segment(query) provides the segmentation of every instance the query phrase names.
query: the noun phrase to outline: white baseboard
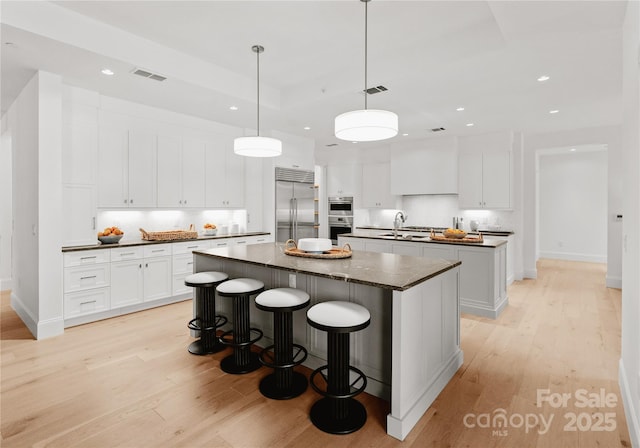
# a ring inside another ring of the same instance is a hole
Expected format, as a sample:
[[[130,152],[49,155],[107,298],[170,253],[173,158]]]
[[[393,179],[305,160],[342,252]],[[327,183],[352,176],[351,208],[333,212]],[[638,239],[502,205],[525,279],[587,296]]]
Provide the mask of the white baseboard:
[[[607,276],[606,279],[606,287],[611,288],[622,289],[622,278],[620,277],[613,277]]]
[[[537,269],[525,269],[523,273],[523,277],[526,278],[533,279],[537,279]]]
[[[622,397],[624,409],[632,445],[634,447],[640,447],[640,424],[638,420],[638,410],[634,408],[634,402],[629,385],[622,357],[619,362],[619,385]]]
[[[36,339],[43,339],[63,334],[64,330],[64,322],[62,317],[39,321],[34,316],[31,311],[27,308],[19,297],[13,293],[11,295],[11,306]]]
[[[562,252],[544,251],[540,251],[540,258],[555,259],[574,261],[588,262],[597,263],[606,263],[607,259],[606,255],[588,254],[572,253]]]

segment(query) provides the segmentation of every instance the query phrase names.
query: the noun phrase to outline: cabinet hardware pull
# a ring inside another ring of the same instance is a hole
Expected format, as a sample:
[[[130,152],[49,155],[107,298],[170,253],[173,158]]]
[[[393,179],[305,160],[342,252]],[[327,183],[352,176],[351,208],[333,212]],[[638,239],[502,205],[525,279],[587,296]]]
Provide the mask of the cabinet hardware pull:
[[[87,257],[82,257],[79,259],[83,260],[94,259],[98,257],[96,256],[85,256]]]
[[[142,264],[139,264],[139,268],[142,268]]]
[[[227,244],[225,243],[218,243],[217,246],[224,246]]]
[[[148,263],[145,263],[145,267],[148,268]]]
[[[191,249],[198,248],[198,246],[189,246],[186,248]]]
[[[129,202],[131,204],[133,204],[133,199],[130,199]]]
[[[187,265],[193,265],[193,262],[188,262]]]
[[[124,203],[127,204],[128,200],[126,199],[124,199]]]
[[[96,275],[92,275],[94,276],[85,276],[80,278],[80,280],[82,280],[96,278]]]
[[[237,244],[246,244],[246,241],[237,241]]]
[[[182,202],[186,205],[187,204],[187,200],[185,200]]]
[[[120,256],[123,256],[134,255],[134,252],[129,252],[125,253],[121,253]]]
[[[166,250],[164,249],[160,249],[158,250],[152,250],[152,253],[160,252],[164,252]]]
[[[92,300],[92,301],[81,302],[80,304],[81,306],[87,304],[96,303],[96,300]]]
[[[96,216],[92,217],[92,222],[93,230],[96,230],[96,217],[94,217]]]

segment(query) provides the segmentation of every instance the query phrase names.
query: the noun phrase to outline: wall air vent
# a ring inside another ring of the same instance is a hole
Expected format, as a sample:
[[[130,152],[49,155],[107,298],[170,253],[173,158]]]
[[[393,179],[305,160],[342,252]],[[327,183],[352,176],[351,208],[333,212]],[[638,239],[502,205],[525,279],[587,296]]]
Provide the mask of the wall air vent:
[[[141,76],[146,78],[153,79],[157,81],[163,81],[167,79],[167,78],[161,75],[150,72],[149,71],[138,68],[137,68],[132,71],[133,74]]]
[[[383,92],[388,90],[387,88],[381,85],[376,87],[367,88],[364,92],[370,95]]]
[[[446,129],[443,127],[439,127],[435,128],[433,128],[432,127],[431,132],[438,132],[443,131]]]

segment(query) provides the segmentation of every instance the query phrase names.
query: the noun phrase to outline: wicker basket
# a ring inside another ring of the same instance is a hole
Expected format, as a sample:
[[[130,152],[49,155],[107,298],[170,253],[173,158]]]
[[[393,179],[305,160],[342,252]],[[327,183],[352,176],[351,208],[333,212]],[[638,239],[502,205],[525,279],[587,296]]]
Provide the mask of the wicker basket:
[[[150,241],[162,241],[183,240],[196,239],[198,235],[197,231],[193,230],[195,226],[191,225],[189,230],[176,230],[166,231],[148,232],[141,228],[139,229],[142,234],[142,239]]]

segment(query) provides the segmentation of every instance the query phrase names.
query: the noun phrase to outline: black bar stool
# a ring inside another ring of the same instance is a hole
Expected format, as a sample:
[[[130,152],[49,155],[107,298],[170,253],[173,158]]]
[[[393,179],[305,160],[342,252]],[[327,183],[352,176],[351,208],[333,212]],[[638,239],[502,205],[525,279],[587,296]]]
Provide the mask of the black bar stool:
[[[227,322],[227,318],[223,316],[217,316],[215,309],[215,295],[216,287],[222,282],[228,279],[228,274],[214,271],[206,271],[189,275],[185,279],[185,286],[195,287],[195,318],[188,322],[188,329],[200,332],[200,338],[189,345],[188,350],[191,353],[197,355],[204,355],[218,352],[227,348],[220,343],[215,331]]]
[[[307,351],[303,346],[293,343],[293,323],[292,316],[294,311],[307,307],[310,301],[309,294],[301,290],[290,288],[274,288],[261,293],[255,298],[256,307],[261,310],[274,313],[274,344],[264,348],[259,357],[261,364],[274,369],[273,373],[263,378],[260,383],[260,392],[268,398],[281,400],[294,398],[302,394],[307,389],[307,380],[305,376],[293,370],[295,366],[301,364],[307,357]],[[273,356],[269,353],[273,349]],[[266,357],[272,358],[269,362]]]
[[[233,354],[226,357],[221,361],[220,366],[223,371],[233,374],[245,374],[256,370],[262,366],[256,353],[251,352],[251,345],[261,339],[263,334],[261,330],[250,327],[250,296],[264,291],[264,282],[255,279],[245,278],[236,278],[222,283],[215,288],[221,297],[233,297],[233,329],[222,334],[219,339],[222,344],[233,347]],[[252,334],[256,335],[252,339]]]
[[[328,342],[327,364],[313,371],[309,381],[313,389],[325,397],[315,402],[311,409],[310,416],[313,425],[325,432],[335,434],[347,434],[358,430],[366,423],[367,415],[364,406],[352,397],[361,393],[366,388],[367,382],[365,374],[361,370],[349,365],[350,352],[349,333],[365,329],[370,324],[370,312],[364,307],[355,303],[340,301],[327,301],[315,305],[307,311],[307,321],[312,327],[327,332]],[[318,374],[322,375],[327,385],[325,391],[315,384],[315,378]],[[351,370],[358,375],[354,381],[350,383],[350,374]]]

